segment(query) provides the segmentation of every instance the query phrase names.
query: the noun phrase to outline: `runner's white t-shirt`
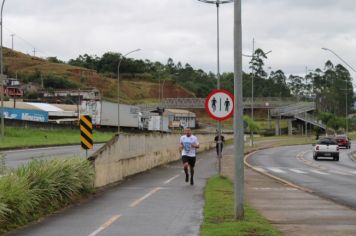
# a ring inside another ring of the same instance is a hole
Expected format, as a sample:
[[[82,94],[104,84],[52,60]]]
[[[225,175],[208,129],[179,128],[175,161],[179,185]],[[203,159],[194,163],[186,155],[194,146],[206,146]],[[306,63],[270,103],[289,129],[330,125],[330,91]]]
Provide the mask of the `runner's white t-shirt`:
[[[191,145],[193,144],[198,145],[199,143],[199,142],[196,136],[192,135],[189,137],[185,136],[187,135],[182,135],[180,139],[180,143],[183,145],[182,156],[186,156],[195,157],[196,155],[196,148],[192,147]]]

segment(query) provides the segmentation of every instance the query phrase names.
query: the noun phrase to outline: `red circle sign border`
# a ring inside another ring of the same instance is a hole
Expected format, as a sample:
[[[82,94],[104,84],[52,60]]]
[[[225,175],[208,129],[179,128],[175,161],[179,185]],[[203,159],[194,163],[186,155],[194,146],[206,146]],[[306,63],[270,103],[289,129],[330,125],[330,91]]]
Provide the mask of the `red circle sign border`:
[[[223,90],[219,89],[221,90],[215,90],[208,94],[208,95],[205,101],[205,108],[208,113],[209,116],[213,119],[219,121],[223,121],[229,119],[233,114],[235,107],[234,100],[234,96],[229,91]],[[223,117],[218,117],[213,114],[209,109],[209,101],[211,97],[218,93],[224,93],[228,95],[231,99],[233,102],[233,108],[230,113]]]

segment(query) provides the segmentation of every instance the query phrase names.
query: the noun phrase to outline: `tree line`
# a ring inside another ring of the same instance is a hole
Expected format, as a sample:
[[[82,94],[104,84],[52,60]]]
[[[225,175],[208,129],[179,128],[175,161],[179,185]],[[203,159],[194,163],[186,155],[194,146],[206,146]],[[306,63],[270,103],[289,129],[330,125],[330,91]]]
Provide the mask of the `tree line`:
[[[327,61],[322,69],[318,68],[304,75],[286,75],[281,69],[273,70],[267,73],[265,69],[265,62],[268,58],[266,53],[261,49],[257,49],[251,57],[249,64],[250,72],[243,72],[243,91],[244,97],[251,97],[252,89],[252,80],[254,83],[254,97],[277,97],[284,98],[286,97],[295,98],[301,101],[316,101],[319,110],[323,112],[329,112],[340,116],[345,114],[346,109],[351,110],[354,101],[352,79],[348,70],[341,64],[334,65],[331,61]],[[86,54],[78,56],[76,59],[69,60],[68,64],[83,67],[94,70],[108,77],[117,78],[117,65],[122,58],[120,73],[126,74],[127,77],[139,75],[155,80],[171,80],[191,91],[198,97],[206,97],[209,92],[216,88],[216,74],[199,69],[193,68],[189,63],[183,64],[180,62],[175,63],[170,57],[165,64],[148,60],[125,58],[119,53],[108,52],[99,57]],[[224,73],[220,75],[221,81],[221,88],[233,92],[233,73]]]

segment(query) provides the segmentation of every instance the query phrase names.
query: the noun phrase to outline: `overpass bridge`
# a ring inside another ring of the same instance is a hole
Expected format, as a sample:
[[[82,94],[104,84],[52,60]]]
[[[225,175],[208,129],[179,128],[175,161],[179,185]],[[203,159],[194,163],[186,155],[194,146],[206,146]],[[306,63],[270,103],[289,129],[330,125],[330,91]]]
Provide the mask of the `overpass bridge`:
[[[288,119],[288,134],[292,135],[293,125],[292,121],[296,121],[300,123],[304,123],[304,127],[301,128],[305,130],[305,134],[308,134],[308,125],[311,129],[311,126],[319,127],[321,129],[326,130],[326,126],[322,122],[317,120],[315,116],[310,113],[316,111],[316,106],[315,102],[300,102],[293,104],[289,105],[272,109],[271,110],[271,118],[274,118],[276,121],[276,135],[281,135],[280,128],[280,120],[284,119]]]

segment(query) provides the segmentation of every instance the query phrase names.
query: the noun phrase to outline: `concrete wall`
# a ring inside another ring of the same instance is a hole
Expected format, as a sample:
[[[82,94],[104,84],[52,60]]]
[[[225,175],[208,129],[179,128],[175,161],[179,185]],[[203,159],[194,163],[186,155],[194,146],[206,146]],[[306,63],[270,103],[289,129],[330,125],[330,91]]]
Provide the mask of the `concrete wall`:
[[[166,134],[162,135],[158,134],[152,134],[148,135],[120,135],[120,142],[118,142],[118,136],[115,137],[89,158],[94,162],[96,176],[95,183],[95,187],[102,187],[107,185],[124,179],[125,177],[145,171],[164,164],[181,159],[180,158],[180,153],[178,149],[180,135],[176,135]],[[197,136],[199,140],[200,144],[199,152],[215,147],[214,136],[216,135],[203,134]],[[232,135],[224,135],[226,140],[232,137]]]

